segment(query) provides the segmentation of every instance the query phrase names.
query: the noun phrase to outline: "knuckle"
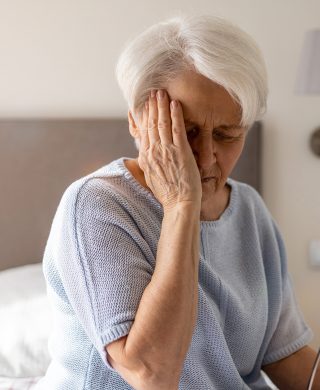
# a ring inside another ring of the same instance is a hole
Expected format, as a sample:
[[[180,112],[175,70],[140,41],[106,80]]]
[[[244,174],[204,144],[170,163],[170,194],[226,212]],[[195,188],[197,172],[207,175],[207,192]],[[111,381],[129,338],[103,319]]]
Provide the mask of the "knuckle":
[[[150,120],[149,118],[148,127],[151,128],[156,128],[157,126],[157,120],[155,118],[151,118]]]
[[[158,124],[159,129],[164,129],[169,127],[170,125],[170,121],[166,119],[161,119]]]
[[[157,141],[155,141],[149,148],[147,152],[148,154],[148,160],[150,160],[155,161],[155,160],[159,154],[159,142]]]
[[[181,130],[179,126],[172,126],[172,131],[175,133],[180,133]]]

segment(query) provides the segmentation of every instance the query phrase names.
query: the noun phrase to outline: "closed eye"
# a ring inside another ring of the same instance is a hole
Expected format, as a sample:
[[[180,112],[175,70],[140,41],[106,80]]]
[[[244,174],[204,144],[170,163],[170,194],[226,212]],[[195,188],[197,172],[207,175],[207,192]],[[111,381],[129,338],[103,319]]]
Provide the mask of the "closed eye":
[[[216,131],[216,128],[213,132],[212,137],[218,140],[227,141],[237,141],[241,139],[242,139],[242,135],[234,136],[228,135],[221,131]],[[197,136],[199,129],[196,127],[194,127],[189,130],[187,130],[187,135],[188,139],[191,139]]]
[[[193,128],[192,128],[189,130],[187,130],[187,135],[188,137],[192,137],[196,135],[198,133],[198,129],[195,127]]]
[[[242,138],[241,136],[233,136],[227,135],[223,133],[218,132],[214,132],[213,135],[214,138],[218,139],[227,140],[231,140],[233,141],[238,140]]]

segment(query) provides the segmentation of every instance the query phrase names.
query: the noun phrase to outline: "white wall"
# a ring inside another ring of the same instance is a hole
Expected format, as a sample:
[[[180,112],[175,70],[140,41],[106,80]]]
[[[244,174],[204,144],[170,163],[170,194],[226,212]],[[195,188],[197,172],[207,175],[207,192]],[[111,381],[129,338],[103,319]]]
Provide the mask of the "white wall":
[[[320,27],[320,0],[283,0],[279,1],[241,0],[164,0],[160,1],[136,0],[129,5],[129,1],[81,0],[0,0],[0,117],[98,117],[126,115],[126,105],[114,78],[114,64],[125,41],[153,23],[180,11],[198,14],[209,13],[226,17],[240,25],[257,40],[265,56],[269,72],[270,86],[269,110],[265,117],[265,129],[263,159],[263,184],[265,201],[279,224],[287,245],[289,268],[292,274],[298,300],[307,320],[316,334],[313,347],[320,345],[320,308],[319,302],[320,270],[312,270],[308,264],[308,244],[311,239],[320,237],[320,159],[312,155],[308,147],[308,138],[312,129],[320,124],[320,96],[296,96],[293,91],[296,73],[304,32],[311,28]]]

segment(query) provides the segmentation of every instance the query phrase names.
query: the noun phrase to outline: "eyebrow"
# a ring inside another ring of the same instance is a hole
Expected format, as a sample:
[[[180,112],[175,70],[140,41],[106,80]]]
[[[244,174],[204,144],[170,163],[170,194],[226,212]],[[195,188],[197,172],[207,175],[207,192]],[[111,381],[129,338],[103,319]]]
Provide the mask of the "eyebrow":
[[[236,129],[242,129],[242,126],[241,126],[237,124],[232,124],[228,125],[224,124],[220,124],[222,125],[216,126],[216,128],[220,128],[225,130]],[[184,119],[185,125],[190,125],[199,126],[198,124],[191,120],[186,119],[185,121]]]

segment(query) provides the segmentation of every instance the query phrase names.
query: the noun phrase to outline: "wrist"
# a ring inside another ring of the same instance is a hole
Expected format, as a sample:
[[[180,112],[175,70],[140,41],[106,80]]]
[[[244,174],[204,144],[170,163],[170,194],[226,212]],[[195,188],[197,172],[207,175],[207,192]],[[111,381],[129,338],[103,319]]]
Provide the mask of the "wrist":
[[[189,218],[193,216],[197,217],[200,221],[201,204],[193,201],[185,201],[177,203],[173,206],[167,207],[169,206],[167,206],[163,208],[164,212],[164,215],[170,215],[168,214],[175,215],[187,215]]]

